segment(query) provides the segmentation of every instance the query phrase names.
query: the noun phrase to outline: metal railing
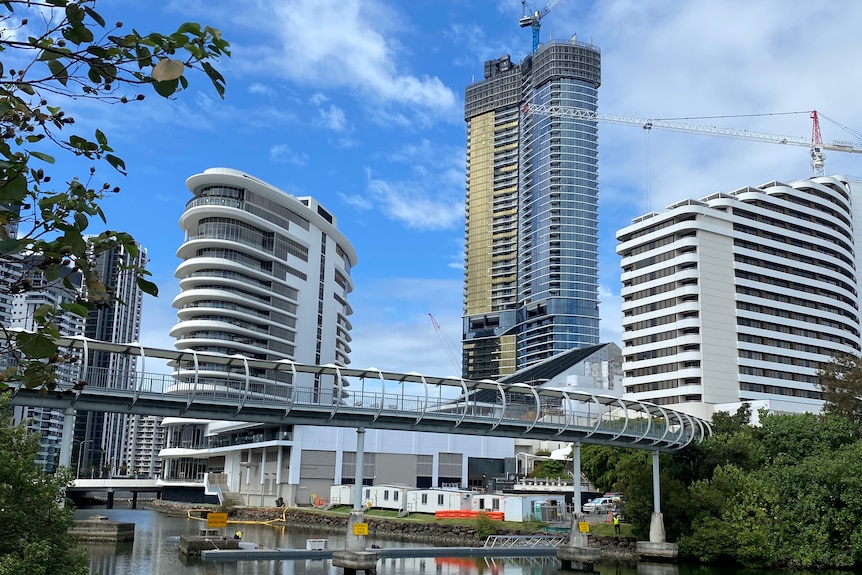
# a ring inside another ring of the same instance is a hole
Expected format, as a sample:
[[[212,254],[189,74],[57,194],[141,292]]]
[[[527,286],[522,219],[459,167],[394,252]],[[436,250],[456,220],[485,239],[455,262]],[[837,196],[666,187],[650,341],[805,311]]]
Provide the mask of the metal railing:
[[[378,428],[505,437],[517,437],[615,445],[670,452],[703,439],[712,432],[707,421],[677,411],[644,402],[584,392],[537,388],[521,383],[507,384],[489,380],[476,381],[459,378],[388,372],[374,368],[360,369],[330,365],[307,365],[286,360],[274,361],[201,352],[148,348],[136,343],[116,344],[71,337],[60,342],[81,359],[76,381],[88,382],[81,391],[44,394],[18,386],[13,389],[13,403],[63,408],[77,406],[87,410],[239,420],[251,422]],[[138,357],[139,371],[134,372],[88,367],[85,357],[94,350]],[[146,358],[163,358],[176,368],[173,374],[145,372]]]

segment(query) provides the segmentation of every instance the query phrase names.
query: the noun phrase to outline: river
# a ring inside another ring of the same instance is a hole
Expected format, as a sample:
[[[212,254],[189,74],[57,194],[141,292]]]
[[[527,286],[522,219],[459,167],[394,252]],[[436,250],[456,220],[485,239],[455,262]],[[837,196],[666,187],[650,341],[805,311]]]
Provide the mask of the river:
[[[180,557],[178,539],[182,535],[196,535],[204,524],[200,521],[169,516],[156,511],[115,508],[111,509],[82,509],[75,512],[75,519],[84,519],[95,514],[105,515],[112,520],[135,523],[135,540],[125,544],[87,544],[91,574],[112,575],[343,575],[343,570],[333,566],[329,560],[252,561],[216,562]],[[554,575],[567,572],[561,570],[560,562],[551,558],[525,559],[392,558],[379,560],[377,575]],[[269,547],[306,548],[306,539],[327,539],[329,548],[343,548],[345,536],[333,533],[263,525],[241,525],[243,540]],[[694,567],[678,567],[666,565],[659,571],[660,575],[780,575],[776,572]],[[595,571],[603,575],[654,575],[645,565],[616,562],[603,562],[595,566]],[[422,546],[412,542],[379,540],[368,536],[368,544],[376,543],[383,547]]]

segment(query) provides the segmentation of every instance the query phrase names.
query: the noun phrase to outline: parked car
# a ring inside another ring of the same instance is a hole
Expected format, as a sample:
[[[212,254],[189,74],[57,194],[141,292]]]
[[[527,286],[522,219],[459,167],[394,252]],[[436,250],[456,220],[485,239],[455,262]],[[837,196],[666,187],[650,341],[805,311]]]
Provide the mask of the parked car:
[[[616,496],[604,496],[602,497],[594,498],[583,505],[583,513],[605,513],[609,511],[616,511],[621,505],[622,501],[620,497]]]

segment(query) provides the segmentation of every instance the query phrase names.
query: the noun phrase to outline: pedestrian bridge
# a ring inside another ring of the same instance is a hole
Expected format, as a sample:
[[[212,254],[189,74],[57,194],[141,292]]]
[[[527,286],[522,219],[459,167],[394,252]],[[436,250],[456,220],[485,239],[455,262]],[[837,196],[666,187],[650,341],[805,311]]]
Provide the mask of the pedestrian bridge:
[[[313,365],[198,352],[152,348],[136,344],[117,344],[79,338],[61,339],[64,351],[81,359],[74,364],[66,386],[48,393],[11,383],[13,404],[53,408],[264,423],[315,425],[522,438],[612,445],[660,451],[673,451],[702,440],[712,432],[707,421],[649,403],[584,392],[543,389],[524,384],[389,372],[374,368],[360,369],[327,365]],[[89,351],[137,357],[138,371],[127,371],[86,365]],[[175,371],[171,374],[146,372],[147,358],[166,359]],[[73,389],[71,382],[86,382],[80,389]]]

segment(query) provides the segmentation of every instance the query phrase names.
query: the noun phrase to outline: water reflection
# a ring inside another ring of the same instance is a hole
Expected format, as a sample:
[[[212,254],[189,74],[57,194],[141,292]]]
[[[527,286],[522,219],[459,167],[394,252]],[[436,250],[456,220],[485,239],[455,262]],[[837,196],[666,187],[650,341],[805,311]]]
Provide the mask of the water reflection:
[[[333,566],[329,560],[215,562],[180,557],[178,543],[179,535],[197,535],[204,523],[182,517],[178,518],[151,511],[123,509],[77,510],[76,519],[83,519],[98,513],[116,521],[132,522],[136,525],[134,542],[114,544],[89,544],[90,573],[104,575],[324,575],[343,575],[343,570]],[[497,558],[385,558],[378,562],[378,575],[559,575],[572,572],[562,571],[560,562],[552,558],[501,559]],[[307,539],[327,539],[329,548],[344,548],[345,535],[313,530],[302,530],[264,525],[241,525],[245,540],[271,548],[305,548]],[[595,572],[601,575],[779,575],[775,572],[724,568],[690,567],[673,565],[609,561],[595,565]],[[384,547],[425,546],[414,543],[370,538],[366,542]],[[232,535],[237,526],[229,524],[224,536]]]

